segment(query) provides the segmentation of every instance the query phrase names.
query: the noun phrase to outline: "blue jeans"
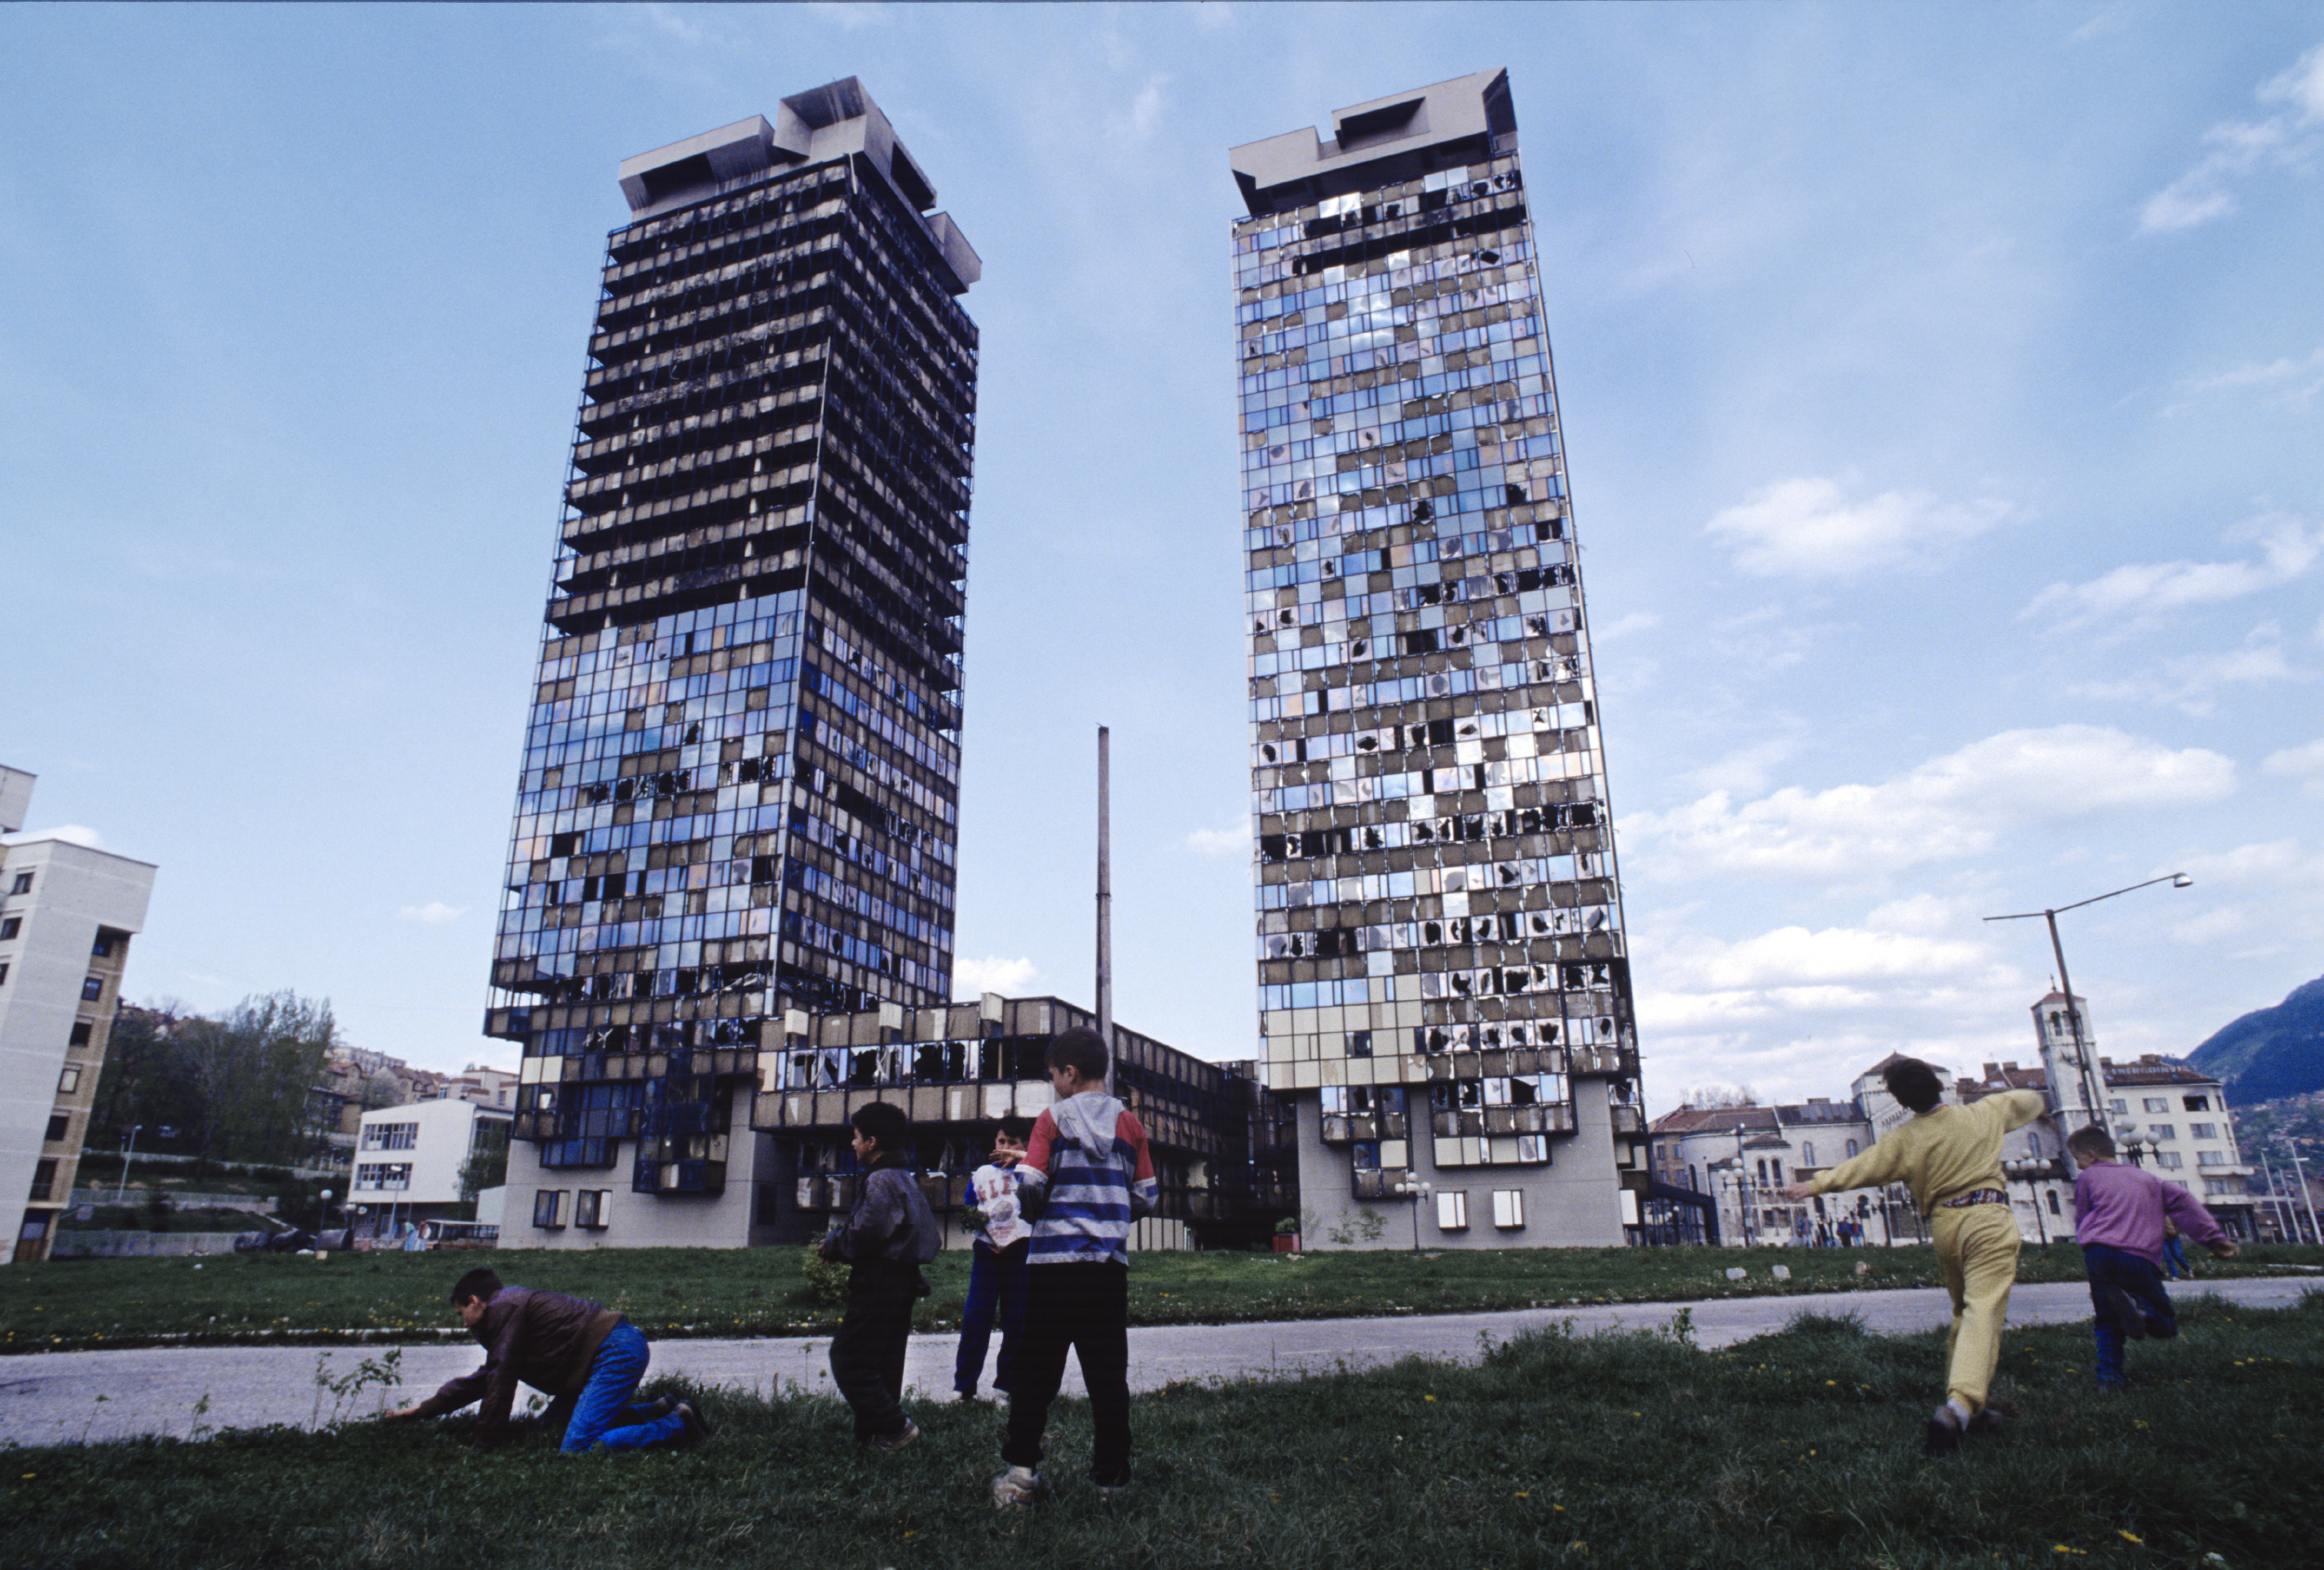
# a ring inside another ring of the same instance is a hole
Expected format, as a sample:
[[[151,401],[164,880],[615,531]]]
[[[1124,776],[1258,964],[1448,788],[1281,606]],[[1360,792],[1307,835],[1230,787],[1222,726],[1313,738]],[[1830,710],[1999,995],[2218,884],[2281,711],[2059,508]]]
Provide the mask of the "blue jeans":
[[[955,1383],[957,1392],[972,1395],[978,1386],[997,1317],[1002,1339],[993,1382],[994,1389],[1008,1393],[1013,1387],[1014,1346],[1023,1324],[1029,1244],[1023,1240],[1007,1250],[996,1250],[981,1237],[973,1245],[971,1268],[956,1360]]]
[[[2126,1338],[2109,1299],[2108,1289],[2117,1287],[2128,1294],[2139,1309],[2148,1336],[2165,1339],[2177,1335],[2174,1311],[2157,1267],[2136,1253],[2105,1245],[2093,1244],[2084,1246],[2086,1268],[2095,1311],[2094,1330],[2097,1350],[2096,1377],[2101,1385],[2124,1383],[2123,1350]]]
[[[625,1321],[611,1332],[593,1359],[585,1389],[577,1397],[561,1399],[556,1405],[571,1405],[561,1449],[569,1453],[584,1452],[601,1442],[608,1450],[638,1448],[675,1439],[684,1431],[684,1423],[675,1412],[656,1419],[628,1403],[648,1366],[650,1354],[647,1338]]]

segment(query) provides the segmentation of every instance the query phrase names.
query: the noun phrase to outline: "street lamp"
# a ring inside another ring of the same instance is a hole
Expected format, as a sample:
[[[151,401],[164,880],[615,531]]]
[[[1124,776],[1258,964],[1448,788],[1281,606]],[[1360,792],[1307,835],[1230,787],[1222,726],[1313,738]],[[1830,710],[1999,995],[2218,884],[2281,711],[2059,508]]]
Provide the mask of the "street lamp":
[[[2003,1163],[2007,1176],[2024,1179],[2028,1184],[2029,1200],[2037,1219],[2038,1235],[2040,1244],[2046,1247],[2046,1221],[2042,1215],[2041,1195],[2038,1184],[2038,1179],[2051,1174],[2050,1161],[2038,1159],[2017,1159]]]
[[[2058,969],[2060,990],[2065,994],[2067,1017],[2071,1034],[2082,1090],[2093,1125],[2103,1127],[2104,1088],[2084,1041],[2080,1012],[2067,971],[2055,918],[2057,915],[2158,883],[2168,882],[2179,890],[2191,886],[2192,878],[2181,872],[2146,880],[2066,906],[1984,917],[1987,921],[2030,918],[2040,915],[2047,923]],[[2057,1087],[2052,1087],[2053,1099],[2057,1098]]]
[[[1412,1201],[1413,1233],[1413,1248],[1416,1253],[1419,1251],[1419,1213],[1422,1205],[1433,1192],[1433,1184],[1417,1181],[1417,1171],[1407,1169],[1403,1178],[1396,1185],[1393,1192]]]
[[[2278,1135],[2277,1140],[2284,1146],[2294,1168],[2296,1190],[2307,1211],[2310,1234],[2320,1241],[2324,1241],[2324,1232],[2319,1232],[2313,1199],[2309,1194],[2297,1143],[2290,1136]]]
[[[1749,1173],[1744,1149],[1747,1126],[1739,1123],[1733,1131],[1736,1143],[1736,1184],[1741,1238],[1743,1247],[1750,1247],[1755,1241],[1755,1231],[1750,1211]]]
[[[117,1207],[123,1203],[131,1163],[133,1159],[135,1140],[141,1130],[142,1125],[134,1125],[129,1128],[125,1146],[124,1162],[120,1182],[117,1186],[115,1203]]]

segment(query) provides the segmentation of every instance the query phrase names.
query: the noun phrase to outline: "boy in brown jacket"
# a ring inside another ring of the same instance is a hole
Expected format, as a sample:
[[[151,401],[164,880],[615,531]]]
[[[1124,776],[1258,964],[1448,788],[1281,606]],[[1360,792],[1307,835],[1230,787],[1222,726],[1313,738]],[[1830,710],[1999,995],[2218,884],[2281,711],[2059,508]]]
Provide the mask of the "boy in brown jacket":
[[[691,1404],[666,1399],[636,1407],[628,1403],[649,1362],[648,1341],[623,1315],[588,1300],[555,1292],[505,1286],[491,1269],[478,1268],[461,1275],[449,1299],[464,1324],[489,1351],[482,1367],[447,1382],[429,1398],[385,1415],[391,1421],[449,1413],[481,1400],[480,1442],[488,1446],[505,1440],[516,1387],[521,1381],[551,1396],[548,1422],[563,1424],[562,1450],[579,1453],[601,1442],[611,1450],[699,1439],[706,1431]]]

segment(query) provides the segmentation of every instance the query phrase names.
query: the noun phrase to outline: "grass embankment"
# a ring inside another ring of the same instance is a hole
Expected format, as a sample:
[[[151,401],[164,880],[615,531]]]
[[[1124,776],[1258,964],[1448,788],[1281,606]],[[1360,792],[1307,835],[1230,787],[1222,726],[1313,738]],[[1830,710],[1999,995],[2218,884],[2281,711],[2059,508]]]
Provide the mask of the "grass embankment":
[[[986,1503],[1001,1418],[996,1407],[922,1406],[923,1442],[891,1458],[850,1446],[845,1410],[826,1397],[705,1392],[701,1402],[719,1432],[699,1451],[565,1458],[539,1441],[484,1455],[466,1445],[467,1420],[13,1450],[0,1483],[0,1536],[11,1564],[30,1567],[401,1566],[703,1570],[704,1566],[939,1567],[1269,1565],[1273,1570],[1614,1565],[1885,1570],[2077,1564],[2231,1569],[2315,1563],[2315,1525],[2324,1507],[2324,1294],[2295,1308],[2257,1312],[2188,1301],[2177,1342],[2133,1347],[2132,1392],[2103,1400],[2092,1387],[2087,1327],[2013,1330],[1997,1387],[2025,1413],[2010,1431],[1934,1463],[1918,1457],[1920,1425],[1934,1397],[1942,1336],[1882,1339],[1812,1312],[1785,1332],[1710,1353],[1665,1334],[1531,1335],[1497,1349],[1476,1368],[1425,1363],[1280,1383],[1176,1387],[1133,1402],[1138,1484],[1109,1504],[1077,1481],[1089,1448],[1086,1405],[1062,1404],[1051,1434],[1056,1497],[1024,1514],[998,1514]]]
[[[652,1338],[822,1334],[837,1327],[839,1306],[817,1300],[799,1270],[801,1249],[631,1249],[338,1255],[317,1260],[281,1255],[59,1261],[0,1271],[0,1351],[29,1352],[191,1341],[205,1344],[346,1339],[428,1339],[453,1324],[442,1299],[462,1270],[489,1263],[511,1282],[580,1294],[618,1308]],[[1334,1252],[1299,1258],[1237,1253],[1139,1254],[1130,1270],[1130,1318],[1137,1325],[1213,1324],[1847,1291],[1935,1283],[1933,1251],[1917,1249],[1538,1249],[1477,1253]],[[957,1326],[970,1256],[947,1251],[929,1268],[936,1291],[916,1310],[923,1331]],[[2202,1261],[2203,1278],[2278,1273],[2296,1266],[2324,1267],[2324,1248],[2265,1247],[2229,1263]],[[2084,1272],[2078,1249],[2055,1244],[2024,1252],[2021,1281],[2080,1281]],[[1772,1278],[1777,1263],[1792,1272],[1789,1283]],[[1724,1277],[1734,1266],[1748,1271],[1741,1283]]]

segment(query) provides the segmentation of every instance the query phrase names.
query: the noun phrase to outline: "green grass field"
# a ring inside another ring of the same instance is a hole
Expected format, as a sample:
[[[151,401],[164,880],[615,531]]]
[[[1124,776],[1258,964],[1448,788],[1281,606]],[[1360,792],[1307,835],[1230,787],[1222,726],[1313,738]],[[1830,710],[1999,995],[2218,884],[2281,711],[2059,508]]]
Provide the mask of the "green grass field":
[[[1089,1444],[1086,1407],[1061,1405],[1051,1434],[1056,1497],[1025,1513],[998,1514],[985,1501],[1002,1419],[997,1407],[923,1407],[924,1441],[893,1458],[855,1450],[843,1407],[825,1397],[703,1394],[717,1434],[699,1451],[563,1458],[538,1441],[486,1455],[469,1445],[466,1420],[10,1451],[0,1477],[0,1544],[23,1570],[347,1566],[682,1570],[765,1564],[838,1570],[1263,1565],[1289,1570],[1422,1566],[1797,1567],[1839,1570],[2098,1564],[2221,1570],[2316,1564],[2324,1475],[2324,1293],[2275,1312],[2187,1302],[2178,1341],[2133,1347],[2132,1391],[2102,1399],[2092,1387],[2087,1326],[2012,1331],[1997,1387],[2023,1411],[2011,1431],[1935,1463],[1918,1456],[1920,1424],[1935,1399],[1941,1337],[1868,1338],[1827,1300],[1783,1333],[1708,1353],[1675,1334],[1533,1335],[1499,1347],[1473,1369],[1425,1363],[1274,1384],[1176,1387],[1133,1403],[1139,1481],[1124,1499],[1101,1502],[1079,1480]]]
[[[30,1352],[193,1340],[198,1343],[429,1338],[455,1323],[443,1302],[451,1283],[471,1264],[488,1263],[512,1282],[579,1294],[618,1308],[652,1338],[825,1334],[836,1326],[839,1308],[816,1300],[799,1268],[799,1249],[671,1249],[339,1255],[318,1260],[271,1256],[53,1261],[0,1272],[0,1351]],[[1130,1272],[1132,1324],[1195,1324],[1478,1311],[1613,1301],[1656,1301],[1908,1286],[1937,1280],[1931,1249],[1550,1249],[1469,1253],[1333,1252],[1297,1258],[1241,1253],[1149,1253],[1136,1256]],[[948,1251],[929,1268],[937,1291],[918,1309],[922,1330],[956,1326],[966,1288],[968,1254]],[[2266,1274],[2324,1265],[2324,1248],[2256,1247],[2234,1262],[2201,1261],[2202,1278]],[[2081,1256],[2068,1245],[2025,1250],[2021,1281],[2081,1280]],[[1788,1284],[1771,1277],[1776,1263],[1792,1271]],[[1745,1267],[1745,1282],[1728,1282],[1725,1270]]]

